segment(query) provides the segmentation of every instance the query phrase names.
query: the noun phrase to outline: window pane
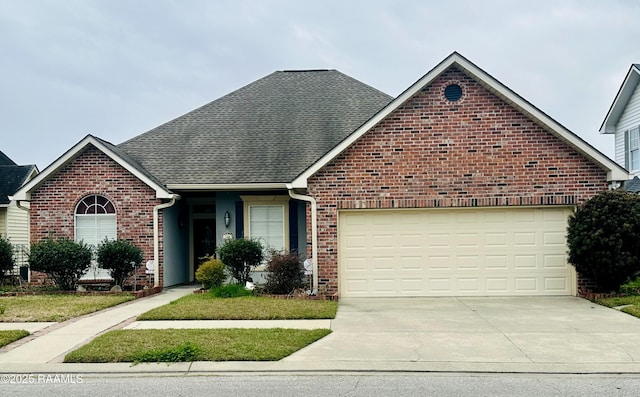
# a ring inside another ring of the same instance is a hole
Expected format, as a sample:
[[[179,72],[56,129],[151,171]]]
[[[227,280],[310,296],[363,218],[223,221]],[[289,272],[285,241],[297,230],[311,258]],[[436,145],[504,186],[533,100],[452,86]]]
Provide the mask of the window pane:
[[[263,244],[265,249],[283,250],[285,246],[284,243],[284,206],[249,206],[249,226],[251,238],[260,240]]]

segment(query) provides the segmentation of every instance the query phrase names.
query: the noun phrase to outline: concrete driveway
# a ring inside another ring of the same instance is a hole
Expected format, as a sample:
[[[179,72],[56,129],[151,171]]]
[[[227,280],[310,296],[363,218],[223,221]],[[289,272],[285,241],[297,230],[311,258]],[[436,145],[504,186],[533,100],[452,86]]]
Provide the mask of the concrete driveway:
[[[397,298],[341,299],[337,317],[332,323],[333,334],[286,358],[286,362],[330,362],[349,369],[349,363],[367,363],[371,369],[407,369],[444,371],[553,372],[640,372],[640,320],[627,314],[600,306],[577,297],[523,297],[483,298]]]

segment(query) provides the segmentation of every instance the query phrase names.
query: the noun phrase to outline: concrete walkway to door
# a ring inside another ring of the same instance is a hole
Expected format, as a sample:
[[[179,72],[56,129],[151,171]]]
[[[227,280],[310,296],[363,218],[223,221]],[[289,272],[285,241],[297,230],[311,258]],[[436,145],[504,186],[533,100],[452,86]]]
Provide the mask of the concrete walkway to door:
[[[640,372],[640,319],[575,297],[532,297],[474,298],[365,298],[341,300],[337,317],[332,323],[332,334],[285,359],[288,363],[331,363],[332,367],[355,368],[367,362],[369,369],[385,370],[513,372],[568,372],[572,373],[595,372]]]

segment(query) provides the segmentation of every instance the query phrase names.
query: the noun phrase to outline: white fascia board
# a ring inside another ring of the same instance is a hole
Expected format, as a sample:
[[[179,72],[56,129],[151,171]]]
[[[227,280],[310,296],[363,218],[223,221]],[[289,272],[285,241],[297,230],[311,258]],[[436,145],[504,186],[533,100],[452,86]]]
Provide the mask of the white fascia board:
[[[605,118],[600,127],[599,132],[603,134],[610,134],[616,132],[616,126],[634,91],[640,80],[640,72],[634,63],[630,68],[617,93],[612,104],[609,109]]]
[[[105,154],[150,187],[156,192],[156,198],[163,199],[171,199],[177,196],[166,190],[163,186],[159,185],[150,179],[121,158],[93,136],[89,135],[82,140],[70,149],[27,183],[13,195],[15,200],[30,200],[30,192],[48,179],[48,177],[54,174],[76,158],[88,145],[92,145]]]
[[[629,178],[627,172],[615,162],[573,133],[542,112],[491,76],[459,54],[453,53],[406,90],[379,112],[295,179],[291,184],[295,188],[307,189],[307,180],[341,153],[353,144],[368,131],[411,98],[451,66],[457,66],[466,73],[472,76],[480,83],[507,102],[536,119],[560,139],[582,153],[607,171],[607,177],[608,181],[617,180],[625,180]]]
[[[167,188],[171,190],[196,191],[209,191],[216,190],[220,191],[243,190],[261,190],[284,189],[288,188],[286,183],[247,183],[245,184],[168,184]]]

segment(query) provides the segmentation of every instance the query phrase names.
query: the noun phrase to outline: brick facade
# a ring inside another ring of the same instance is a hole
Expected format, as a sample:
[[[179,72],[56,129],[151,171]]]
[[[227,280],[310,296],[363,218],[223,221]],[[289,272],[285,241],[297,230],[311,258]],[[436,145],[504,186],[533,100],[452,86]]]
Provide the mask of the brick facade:
[[[337,248],[337,214],[340,209],[375,208],[405,208],[567,205],[575,205],[607,188],[606,172],[582,155],[459,70],[451,68],[392,113],[349,148],[308,180],[308,191],[318,202],[318,258],[320,287],[330,294],[337,292],[338,285]],[[450,102],[443,97],[444,88],[453,83],[462,87],[463,97],[455,102]]]
[[[72,162],[50,177],[39,187],[31,192],[30,215],[32,243],[50,236],[56,238],[63,237],[74,238],[74,215],[76,206],[80,200],[89,195],[96,194],[104,196],[112,202],[116,209],[117,229],[117,238],[129,240],[143,250],[143,263],[153,258],[153,208],[162,202],[156,198],[155,191],[100,151],[90,146],[86,149]],[[143,265],[139,270],[137,278],[137,286],[151,282],[145,274],[145,269]],[[162,212],[159,216],[160,257],[158,262],[163,263],[162,248]],[[163,278],[163,268],[159,265],[157,277],[161,286]]]

